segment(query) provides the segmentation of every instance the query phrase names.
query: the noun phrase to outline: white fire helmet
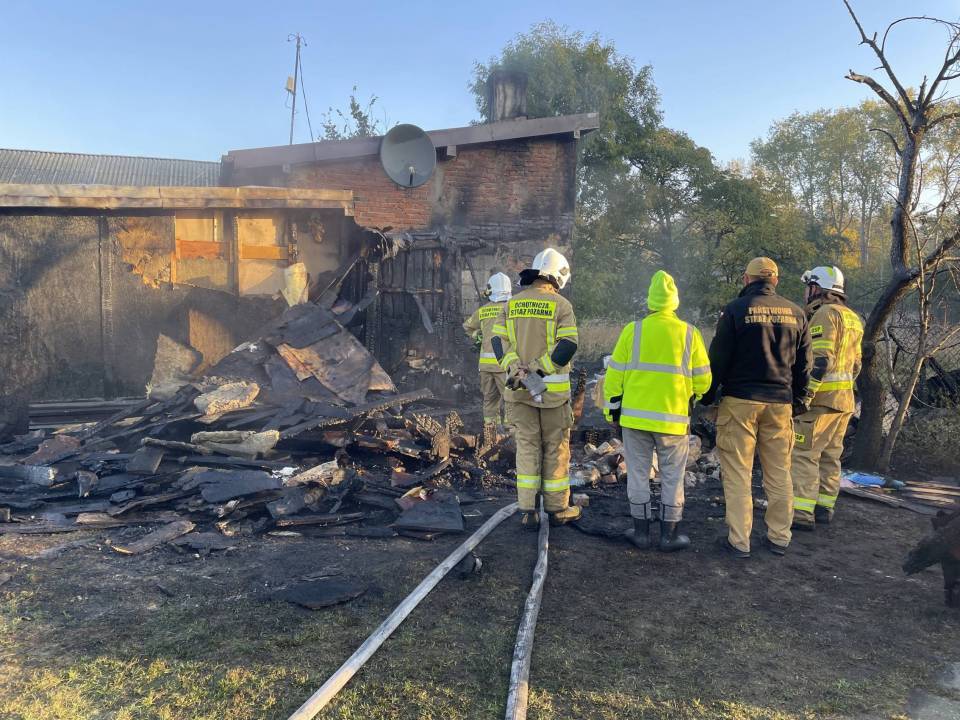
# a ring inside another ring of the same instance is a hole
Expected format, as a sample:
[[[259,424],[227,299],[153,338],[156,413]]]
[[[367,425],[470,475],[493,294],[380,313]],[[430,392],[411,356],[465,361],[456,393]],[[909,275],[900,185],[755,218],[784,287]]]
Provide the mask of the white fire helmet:
[[[489,278],[487,284],[487,293],[491,301],[496,302],[504,302],[510,299],[512,295],[512,286],[510,278],[502,272],[498,272]]]
[[[801,280],[806,285],[813,283],[825,290],[837,293],[841,295],[845,295],[845,291],[844,276],[841,270],[835,266],[818,266],[806,272],[802,276]]]
[[[564,255],[552,248],[547,248],[536,255],[532,264],[532,268],[538,271],[540,277],[552,280],[562,289],[566,284],[570,277],[570,267],[568,262]]]

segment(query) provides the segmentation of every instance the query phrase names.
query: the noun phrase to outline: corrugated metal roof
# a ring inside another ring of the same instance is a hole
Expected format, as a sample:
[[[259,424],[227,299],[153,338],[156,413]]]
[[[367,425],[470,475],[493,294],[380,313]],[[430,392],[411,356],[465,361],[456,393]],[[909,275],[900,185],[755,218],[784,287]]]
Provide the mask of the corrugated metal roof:
[[[0,149],[0,183],[45,184],[92,184],[142,186],[218,186],[220,177],[220,162],[215,162],[109,155],[101,155],[6,149]]]

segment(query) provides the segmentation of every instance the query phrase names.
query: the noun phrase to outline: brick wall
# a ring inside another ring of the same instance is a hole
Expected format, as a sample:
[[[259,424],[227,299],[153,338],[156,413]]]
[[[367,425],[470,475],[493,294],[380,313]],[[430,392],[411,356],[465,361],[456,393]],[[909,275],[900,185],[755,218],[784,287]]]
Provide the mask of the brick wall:
[[[517,227],[526,226],[544,231],[562,232],[568,239],[574,204],[576,149],[573,139],[541,138],[462,147],[456,157],[438,161],[436,172],[428,182],[417,188],[407,189],[397,186],[384,173],[377,157],[294,168],[289,181],[289,186],[351,189],[355,197],[355,218],[358,224],[371,227],[417,230],[440,226],[485,226],[492,232],[499,226],[518,226],[508,233],[516,239]]]
[[[312,187],[353,190],[355,202],[355,221],[359,226],[415,231],[435,231],[444,238],[456,238],[434,254],[412,251],[384,264],[381,287],[398,286],[384,291],[369,327],[378,328],[377,358],[402,386],[431,386],[440,395],[450,396],[454,388],[467,395],[474,394],[476,359],[474,351],[459,325],[480,303],[474,280],[482,291],[490,274],[501,271],[515,278],[539,250],[552,245],[571,255],[576,193],[576,144],[572,137],[557,136],[459,147],[457,156],[438,160],[436,171],[427,183],[413,190],[399,187],[386,176],[377,157],[294,167],[289,177],[274,179],[293,187]],[[427,332],[412,295],[402,289],[417,291],[434,330]],[[436,271],[424,270],[433,263],[440,263]]]

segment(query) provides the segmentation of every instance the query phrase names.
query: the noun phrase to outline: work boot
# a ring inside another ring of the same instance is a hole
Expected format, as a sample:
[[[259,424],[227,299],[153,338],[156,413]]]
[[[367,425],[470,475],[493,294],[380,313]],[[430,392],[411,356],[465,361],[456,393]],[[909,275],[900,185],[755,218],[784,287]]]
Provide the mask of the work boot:
[[[690,540],[688,536],[678,532],[679,522],[666,522],[661,520],[660,525],[660,534],[659,549],[663,552],[672,552],[687,549],[690,545]]]
[[[559,526],[580,519],[582,515],[582,509],[578,506],[569,506],[563,510],[549,514],[549,521],[552,526]]]
[[[807,514],[802,514],[795,512],[792,524],[792,530],[811,532],[815,530],[815,524],[814,517]]]
[[[627,540],[637,548],[643,550],[649,549],[651,545],[649,534],[650,525],[650,521],[646,519],[633,518],[633,528],[629,529],[624,533]]]
[[[834,510],[819,505],[815,507],[814,517],[817,524],[831,524],[834,513]]]
[[[738,559],[750,559],[750,551],[744,551],[731,544],[727,535],[723,535],[716,538],[716,543],[717,547],[724,552]]]
[[[761,545],[772,554],[781,557],[786,554],[787,547],[778,544],[769,539],[769,537],[765,536],[761,540]]]
[[[521,518],[521,527],[528,530],[538,530],[540,522],[540,515],[538,511],[534,510],[529,510],[525,511],[522,511]]]

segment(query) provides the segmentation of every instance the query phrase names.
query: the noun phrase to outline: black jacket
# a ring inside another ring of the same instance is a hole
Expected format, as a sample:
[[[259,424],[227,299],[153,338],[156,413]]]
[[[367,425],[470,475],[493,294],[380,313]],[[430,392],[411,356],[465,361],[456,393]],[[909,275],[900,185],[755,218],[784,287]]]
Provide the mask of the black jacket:
[[[776,294],[774,286],[766,281],[756,281],[746,286],[735,300],[728,304],[722,312],[709,351],[713,381],[710,389],[700,402],[711,404],[719,391],[725,396],[771,403],[790,403],[805,396],[812,365],[811,343],[805,313],[799,306]]]

